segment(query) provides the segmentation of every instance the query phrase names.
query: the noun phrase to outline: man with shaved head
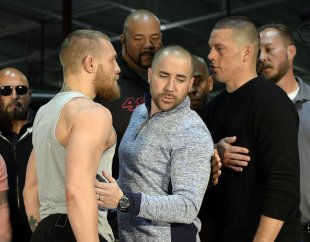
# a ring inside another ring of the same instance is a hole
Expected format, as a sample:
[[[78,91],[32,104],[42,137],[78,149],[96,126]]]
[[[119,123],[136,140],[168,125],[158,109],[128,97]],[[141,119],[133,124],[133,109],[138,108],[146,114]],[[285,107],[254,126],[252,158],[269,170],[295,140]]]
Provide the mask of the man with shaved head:
[[[29,83],[25,75],[20,71],[11,67],[7,67],[0,71],[0,149],[0,153],[3,157],[6,163],[8,175],[9,189],[8,196],[10,211],[10,217],[12,225],[13,235],[12,242],[29,241],[31,236],[31,231],[27,220],[22,193],[24,187],[26,170],[29,156],[32,149],[32,125],[34,116],[33,112],[29,107],[31,99],[31,93],[29,89]]]
[[[197,216],[208,182],[210,174],[210,159],[213,152],[213,143],[207,128],[197,113],[190,109],[190,101],[188,93],[193,83],[193,66],[191,54],[180,46],[167,46],[158,51],[155,55],[152,65],[148,70],[148,78],[150,85],[150,94],[145,96],[145,103],[135,109],[119,148],[120,168],[118,183],[110,176],[106,176],[110,183],[97,184],[97,194],[101,194],[100,206],[111,208],[119,208],[118,217],[120,241],[163,241],[192,242],[199,241],[198,233],[200,229],[200,222]],[[121,192],[122,196],[117,195]]]
[[[100,102],[110,110],[114,118],[113,122],[118,138],[118,146],[128,125],[132,113],[135,108],[144,102],[144,93],[149,92],[149,84],[147,78],[147,70],[151,65],[155,52],[162,47],[162,35],[160,31],[160,21],[153,13],[147,10],[136,10],[127,17],[124,23],[123,32],[121,36],[122,50],[118,55],[117,60],[121,70],[120,77],[118,82],[121,89],[121,96],[118,100],[111,102]],[[116,153],[113,163],[113,173],[117,178],[118,170],[118,157]]]
[[[215,242],[228,241],[232,242],[249,241],[259,242],[263,241],[300,242],[299,208],[299,163],[297,139],[298,135],[298,115],[294,106],[283,90],[269,81],[257,76],[256,66],[260,43],[259,34],[255,25],[249,18],[242,16],[232,16],[223,19],[216,23],[211,33],[209,41],[210,51],[208,58],[210,62],[211,72],[214,79],[225,84],[227,88],[209,102],[203,115],[204,120],[209,128],[215,143],[221,142],[225,137],[234,136],[236,146],[246,148],[251,159],[243,168],[243,172],[234,172],[225,163],[218,184],[208,191],[205,216],[210,224],[216,228],[214,239],[206,241]],[[221,155],[222,150],[217,146]],[[208,224],[205,229],[208,233]]]

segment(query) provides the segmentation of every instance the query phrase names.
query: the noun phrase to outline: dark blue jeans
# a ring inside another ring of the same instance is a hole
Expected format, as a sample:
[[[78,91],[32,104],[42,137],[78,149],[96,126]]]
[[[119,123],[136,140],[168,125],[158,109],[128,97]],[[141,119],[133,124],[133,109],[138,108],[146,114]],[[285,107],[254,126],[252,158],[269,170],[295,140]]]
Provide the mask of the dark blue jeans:
[[[68,218],[66,214],[55,214],[49,216],[41,221],[40,222],[33,235],[30,242],[76,242],[76,240],[70,224]],[[99,235],[100,242],[106,242],[106,240]]]

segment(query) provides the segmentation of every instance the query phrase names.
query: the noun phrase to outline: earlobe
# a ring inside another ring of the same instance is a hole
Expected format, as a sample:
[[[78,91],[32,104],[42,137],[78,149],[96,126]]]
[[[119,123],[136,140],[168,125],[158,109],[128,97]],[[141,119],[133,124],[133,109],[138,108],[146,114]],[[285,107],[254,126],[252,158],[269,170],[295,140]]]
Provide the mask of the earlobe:
[[[120,35],[120,40],[122,44],[123,45],[125,41],[125,35],[123,34]]]
[[[148,77],[148,82],[150,85],[150,82],[152,74],[152,69],[150,68],[149,67],[147,71]]]
[[[295,57],[297,50],[295,45],[292,45],[288,46],[288,55],[290,59],[293,59]]]
[[[83,59],[82,63],[83,61],[83,66],[86,72],[90,72],[88,73],[94,72],[95,66],[94,68],[95,64],[94,66],[94,60],[93,56],[89,55],[88,55]]]

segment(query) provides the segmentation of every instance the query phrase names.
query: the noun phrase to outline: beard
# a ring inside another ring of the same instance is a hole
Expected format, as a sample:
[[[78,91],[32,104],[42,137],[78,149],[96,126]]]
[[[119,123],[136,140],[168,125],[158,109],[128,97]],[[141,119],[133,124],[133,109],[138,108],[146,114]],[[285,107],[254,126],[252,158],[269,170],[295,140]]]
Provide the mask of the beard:
[[[260,62],[258,66],[258,74],[259,74],[266,79],[273,82],[274,83],[278,83],[287,73],[289,69],[290,65],[287,55],[285,59],[282,63],[281,62],[276,70],[274,67],[274,66],[268,63],[266,63]],[[276,72],[277,73],[271,74],[265,73],[264,70],[266,68],[271,68],[277,71]]]
[[[105,72],[102,65],[100,65],[97,72],[94,80],[93,81],[98,98],[101,99],[111,101],[118,99],[120,96],[120,88],[117,83],[118,76],[116,75],[109,74]]]
[[[133,62],[138,66],[143,69],[147,69],[147,68],[151,67],[152,61],[155,53],[154,48],[151,48],[147,51],[141,52],[138,54],[138,58],[136,59],[129,54],[127,46],[127,42],[125,40],[124,45],[127,56],[131,59],[132,63]],[[147,63],[143,63],[142,58],[142,56],[145,54],[147,54],[151,56],[151,61]]]
[[[5,113],[8,119],[11,120],[23,120],[27,119],[28,110],[27,108],[25,109],[21,103],[17,101],[12,101],[7,107]],[[14,108],[10,108],[11,104],[12,105],[16,106]]]

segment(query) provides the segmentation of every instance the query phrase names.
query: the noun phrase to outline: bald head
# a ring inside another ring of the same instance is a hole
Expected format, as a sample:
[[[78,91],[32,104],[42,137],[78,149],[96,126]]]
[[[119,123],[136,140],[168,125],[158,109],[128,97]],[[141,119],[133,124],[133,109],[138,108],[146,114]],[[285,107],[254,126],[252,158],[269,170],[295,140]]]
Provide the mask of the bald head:
[[[22,72],[15,68],[11,67],[8,67],[1,70],[0,71],[0,84],[2,87],[2,81],[3,83],[4,79],[18,79],[22,84],[27,86],[28,87],[29,87],[29,83],[27,78],[26,77]]]
[[[105,40],[110,41],[109,37],[103,33],[98,31],[90,30],[86,29],[84,30],[78,30],[74,31],[67,36],[63,42],[60,49],[60,61],[62,65],[65,72],[67,71],[74,73],[78,72],[82,65],[83,60],[86,56],[91,55],[96,57],[101,55],[103,51],[100,42],[102,39]]]
[[[7,67],[0,71],[0,87],[1,91],[0,100],[0,109],[1,113],[6,115],[9,120],[13,122],[23,120],[27,120],[29,114],[28,110],[31,99],[31,93],[29,90],[29,83],[25,75],[20,71],[15,68],[11,67]]]
[[[126,34],[129,29],[130,32],[131,25],[138,24],[140,24],[144,22],[151,22],[159,27],[160,30],[160,22],[158,18],[151,12],[147,10],[141,9],[142,10],[137,10],[133,12],[129,15],[127,17],[125,20],[123,28],[123,33]]]
[[[169,56],[170,58],[170,56],[182,59],[187,60],[190,66],[191,73],[191,77],[193,73],[193,58],[192,56],[187,50],[180,46],[176,45],[170,45],[172,46],[167,46],[162,48],[158,51],[156,53],[153,60],[151,68],[154,70],[157,66],[159,61],[160,60]]]
[[[161,48],[162,44],[162,35],[160,31],[160,22],[158,18],[151,12],[147,10],[137,10],[129,15],[126,19],[124,25],[123,34],[121,35],[122,49],[122,55],[124,59],[131,68],[136,71],[141,72],[146,72],[151,65],[153,57],[156,51]]]

